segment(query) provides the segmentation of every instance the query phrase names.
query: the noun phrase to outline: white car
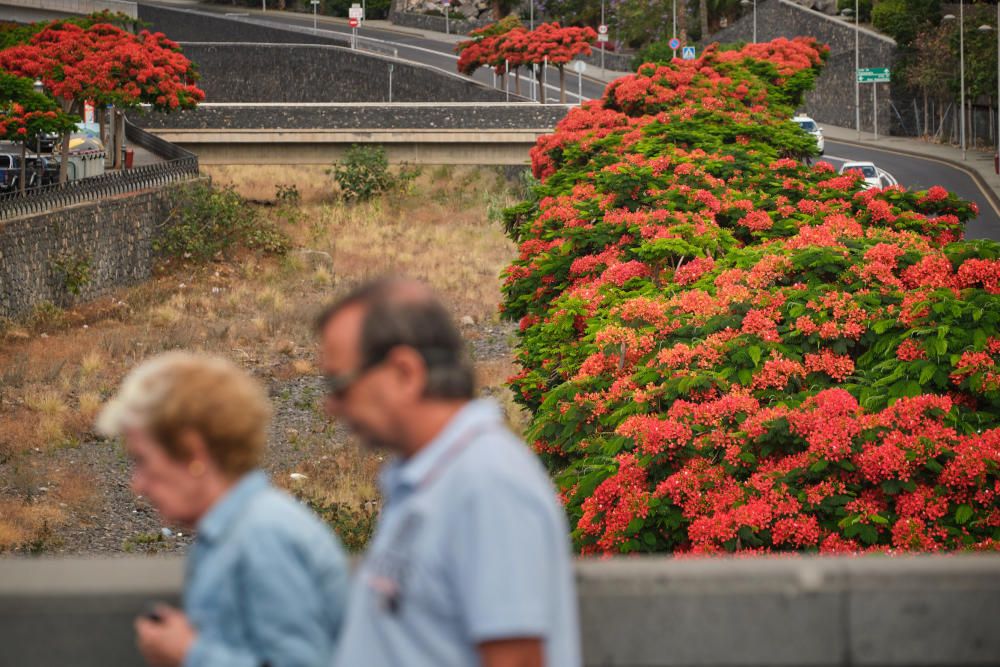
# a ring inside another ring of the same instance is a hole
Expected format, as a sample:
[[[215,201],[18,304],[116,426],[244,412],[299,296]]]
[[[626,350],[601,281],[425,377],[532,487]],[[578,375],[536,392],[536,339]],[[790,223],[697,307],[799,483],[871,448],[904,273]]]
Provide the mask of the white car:
[[[802,115],[798,115],[791,120],[797,124],[805,131],[811,135],[816,139],[818,151],[822,155],[825,149],[825,144],[822,130],[814,120],[808,116]]]
[[[860,172],[864,180],[864,189],[868,189],[874,187],[883,188],[890,184],[885,177],[884,173],[871,162],[855,161],[853,162],[845,162],[840,168],[839,173],[842,174],[852,171]]]

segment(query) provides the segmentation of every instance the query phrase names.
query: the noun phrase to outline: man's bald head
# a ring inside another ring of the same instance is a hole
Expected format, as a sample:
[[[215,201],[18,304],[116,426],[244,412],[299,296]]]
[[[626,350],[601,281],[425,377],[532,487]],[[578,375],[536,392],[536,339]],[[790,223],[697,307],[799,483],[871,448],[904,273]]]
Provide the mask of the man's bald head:
[[[427,366],[427,383],[425,397],[444,399],[469,399],[475,396],[474,372],[465,355],[464,342],[448,311],[426,284],[413,280],[397,278],[387,278],[363,284],[325,309],[317,320],[317,328],[321,335],[334,320],[350,311],[361,311],[358,350],[361,368],[366,368],[381,362],[393,348],[403,346],[412,348],[418,352]]]

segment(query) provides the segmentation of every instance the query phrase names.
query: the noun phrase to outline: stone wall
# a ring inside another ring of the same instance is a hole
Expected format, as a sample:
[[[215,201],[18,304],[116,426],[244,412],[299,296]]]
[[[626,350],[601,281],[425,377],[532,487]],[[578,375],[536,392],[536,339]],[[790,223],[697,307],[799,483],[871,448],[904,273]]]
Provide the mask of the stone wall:
[[[170,194],[176,185],[62,208],[42,214],[11,219],[0,223],[0,316],[15,317],[28,313],[41,301],[64,305],[73,297],[66,288],[72,283],[79,283],[79,299],[91,299],[112,288],[136,283],[150,277],[153,260],[152,244],[157,226],[165,219]]]
[[[494,22],[493,18],[479,19],[466,19],[462,20],[451,18],[446,26],[445,16],[404,11],[391,11],[389,17],[390,22],[395,25],[444,33],[448,30],[451,34],[466,35],[473,30],[486,26]]]
[[[985,555],[817,558],[804,555],[798,558],[686,559],[658,558],[582,559],[576,565],[584,665],[591,667],[756,667],[763,665],[826,667],[888,667],[997,665],[1000,661],[1000,557]],[[139,667],[143,664],[134,647],[132,620],[153,601],[176,603],[183,575],[182,559],[145,557],[94,560],[0,559],[0,641],[5,665],[32,667]]]
[[[850,128],[855,127],[855,32],[853,23],[802,7],[787,0],[757,0],[757,21],[758,41],[768,41],[778,37],[811,36],[830,46],[830,54],[822,73],[817,80],[815,89],[806,95],[805,111],[819,122]],[[873,128],[873,86],[877,86],[879,133],[888,132],[894,115],[890,105],[890,84],[861,84],[860,107],[862,131],[871,132]],[[896,46],[894,40],[862,27],[859,34],[860,67],[893,67],[896,60]],[[713,34],[710,41],[719,43],[750,42],[753,38],[753,12],[748,12],[730,26]]]
[[[185,54],[197,64],[202,77],[198,84],[206,91],[206,102],[275,102],[298,103],[331,102],[388,102],[391,78],[392,102],[503,101],[505,92],[475,83],[457,75],[346,48],[326,45],[231,43],[226,42],[200,43],[182,42]]]
[[[607,70],[618,72],[633,72],[632,62],[636,54],[632,53],[621,53],[609,51],[605,51],[604,58],[604,65]],[[598,44],[595,44],[591,55],[577,58],[587,63],[589,68],[600,68],[601,64],[601,52]]]
[[[130,115],[131,121],[147,129],[313,129],[464,129],[500,130],[505,129],[553,129],[572,107],[558,104],[546,105],[524,103],[520,104],[442,105],[356,105],[338,104],[315,106],[274,105],[220,106],[206,105],[177,114]]]

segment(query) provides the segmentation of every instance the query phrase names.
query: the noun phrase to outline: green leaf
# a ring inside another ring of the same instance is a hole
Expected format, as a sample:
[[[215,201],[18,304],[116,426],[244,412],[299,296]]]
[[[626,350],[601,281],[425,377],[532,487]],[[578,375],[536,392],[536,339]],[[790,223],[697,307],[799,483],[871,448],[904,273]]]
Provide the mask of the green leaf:
[[[918,381],[920,385],[925,385],[933,378],[935,373],[937,369],[935,365],[930,364],[925,366],[921,373]]]
[[[755,367],[759,365],[760,360],[762,352],[761,348],[755,345],[747,348],[747,353],[753,362]]]
[[[965,524],[973,517],[973,510],[971,506],[967,504],[963,504],[956,509],[955,516],[955,520],[960,526]]]

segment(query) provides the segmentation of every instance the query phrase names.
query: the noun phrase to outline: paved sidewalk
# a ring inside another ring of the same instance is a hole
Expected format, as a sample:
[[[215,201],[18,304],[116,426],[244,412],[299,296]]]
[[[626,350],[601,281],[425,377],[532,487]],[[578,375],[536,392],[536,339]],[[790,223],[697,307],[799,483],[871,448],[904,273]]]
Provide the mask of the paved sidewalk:
[[[942,161],[966,172],[982,185],[992,195],[995,204],[1000,205],[1000,177],[994,171],[994,157],[995,149],[983,150],[969,150],[963,161],[961,148],[946,144],[941,144],[914,138],[879,135],[877,141],[871,132],[862,132],[860,140],[855,129],[839,127],[822,123],[825,138],[835,141],[889,150]]]

